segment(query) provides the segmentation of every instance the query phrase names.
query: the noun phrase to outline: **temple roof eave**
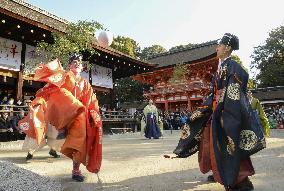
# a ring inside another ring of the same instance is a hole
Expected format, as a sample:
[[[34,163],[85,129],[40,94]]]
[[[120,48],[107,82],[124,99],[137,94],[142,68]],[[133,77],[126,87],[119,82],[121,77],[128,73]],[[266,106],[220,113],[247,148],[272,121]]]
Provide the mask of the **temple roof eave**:
[[[0,11],[11,16],[24,21],[32,23],[37,26],[43,28],[47,29],[48,27],[50,31],[56,30],[55,31],[63,32],[64,33],[69,22],[66,20],[57,16],[37,7],[26,2],[22,0],[1,0],[0,9]]]

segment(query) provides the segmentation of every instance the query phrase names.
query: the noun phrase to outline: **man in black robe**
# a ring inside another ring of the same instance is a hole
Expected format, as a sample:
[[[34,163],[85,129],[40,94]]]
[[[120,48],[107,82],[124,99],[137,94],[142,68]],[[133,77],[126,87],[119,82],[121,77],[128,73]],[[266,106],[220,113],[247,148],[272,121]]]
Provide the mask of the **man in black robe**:
[[[243,129],[251,126],[251,121],[249,121],[248,103],[246,95],[247,85],[249,76],[247,71],[238,63],[231,58],[232,51],[239,49],[239,39],[234,35],[226,33],[220,41],[216,49],[219,60],[219,65],[217,71],[214,76],[212,82],[212,92],[201,108],[194,112],[190,118],[190,132],[185,134],[186,136],[182,137],[174,153],[181,157],[187,157],[199,151],[198,156],[200,169],[202,173],[213,172],[213,176],[209,176],[210,179],[218,182],[223,185],[227,191],[248,191],[253,190],[253,185],[248,177],[255,173],[249,155],[243,154],[254,145],[249,139],[257,136],[251,136],[245,133],[254,133]]]

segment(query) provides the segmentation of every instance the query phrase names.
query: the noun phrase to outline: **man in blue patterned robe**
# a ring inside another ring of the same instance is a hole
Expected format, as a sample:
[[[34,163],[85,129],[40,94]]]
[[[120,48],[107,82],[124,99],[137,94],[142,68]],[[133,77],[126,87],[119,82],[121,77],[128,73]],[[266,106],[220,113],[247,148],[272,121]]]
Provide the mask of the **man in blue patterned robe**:
[[[187,157],[199,151],[198,156],[200,169],[202,173],[213,172],[213,176],[209,176],[210,179],[218,182],[223,185],[227,191],[248,191],[253,190],[253,185],[248,177],[255,173],[249,155],[244,155],[242,150],[248,150],[253,146],[255,139],[251,141],[250,138],[256,137],[244,133],[250,132],[242,130],[251,125],[248,119],[247,100],[246,94],[249,75],[247,71],[238,63],[231,58],[232,51],[239,49],[239,39],[234,35],[226,33],[220,41],[216,50],[219,61],[218,69],[213,77],[212,84],[212,93],[204,103],[203,107],[194,112],[190,118],[190,132],[186,133],[186,136],[182,137],[177,148],[173,152],[180,157]]]

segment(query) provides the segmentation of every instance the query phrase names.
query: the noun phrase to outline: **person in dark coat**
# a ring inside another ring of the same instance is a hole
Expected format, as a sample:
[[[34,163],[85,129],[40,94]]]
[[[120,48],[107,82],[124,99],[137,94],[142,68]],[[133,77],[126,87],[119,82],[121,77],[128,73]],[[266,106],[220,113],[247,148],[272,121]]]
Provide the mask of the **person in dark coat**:
[[[11,125],[9,117],[9,113],[8,112],[4,112],[1,114],[0,121],[0,142],[4,142],[11,141],[13,138],[13,129]]]
[[[253,186],[248,177],[255,173],[252,163],[249,157],[245,158],[241,158],[240,153],[240,147],[242,147],[240,140],[240,136],[242,126],[248,125],[243,121],[245,113],[241,111],[244,106],[241,100],[245,100],[246,98],[247,85],[249,76],[247,71],[238,63],[231,58],[232,50],[239,50],[239,41],[237,37],[231,34],[226,33],[221,40],[217,48],[217,56],[220,60],[218,68],[213,80],[213,85],[212,96],[210,99],[213,101],[206,107],[212,107],[213,114],[212,117],[212,123],[204,129],[203,136],[209,138],[209,144],[207,144],[208,139],[201,141],[201,145],[199,153],[199,160],[201,171],[206,173],[211,170],[213,173],[214,180],[224,185],[226,190],[253,190]],[[201,113],[196,112],[191,118],[193,119]],[[209,158],[210,163],[207,162]]]
[[[255,140],[248,140],[251,136],[245,133],[255,133],[251,131],[244,131],[245,128],[251,127],[251,121],[248,121],[249,111],[248,107],[249,103],[246,95],[249,76],[247,71],[238,63],[231,58],[232,51],[239,49],[239,39],[234,35],[227,33],[222,37],[216,49],[219,62],[217,71],[213,77],[212,82],[212,92],[200,108],[193,112],[190,118],[190,132],[183,133],[178,146],[175,150],[174,153],[181,157],[187,157],[198,151],[198,159],[201,173],[207,173],[211,171],[214,174],[209,176],[207,180],[216,181],[223,185],[226,191],[248,191],[253,190],[253,185],[248,177],[253,175],[255,172],[249,155],[243,154],[245,150],[249,150]],[[183,141],[188,139],[188,142]]]
[[[24,118],[25,114],[23,109],[19,110],[19,113],[18,113],[14,116],[12,118],[10,122],[11,122],[11,126],[13,129],[14,135],[16,140],[24,140],[25,138],[25,134],[21,131],[23,130],[19,129],[18,124],[19,121]]]

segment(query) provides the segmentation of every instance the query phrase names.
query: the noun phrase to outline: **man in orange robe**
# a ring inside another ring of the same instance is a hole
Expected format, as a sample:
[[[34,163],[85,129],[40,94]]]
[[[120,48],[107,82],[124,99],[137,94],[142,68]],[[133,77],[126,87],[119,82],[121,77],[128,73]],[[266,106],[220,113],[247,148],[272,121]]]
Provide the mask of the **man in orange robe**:
[[[19,122],[19,127],[30,137],[35,139],[39,145],[44,140],[49,122],[59,131],[58,139],[66,138],[61,148],[60,152],[73,160],[72,180],[73,179],[80,182],[84,181],[84,177],[81,173],[79,169],[81,162],[85,165],[88,171],[98,173],[100,169],[102,158],[102,123],[99,111],[98,101],[89,82],[82,78],[80,74],[82,71],[82,55],[74,54],[69,61],[69,70],[65,71],[58,60],[53,61],[45,65],[40,64],[36,71],[34,79],[38,81],[47,82],[47,84],[37,92],[36,97],[31,104],[29,113],[26,118],[25,118]]]

